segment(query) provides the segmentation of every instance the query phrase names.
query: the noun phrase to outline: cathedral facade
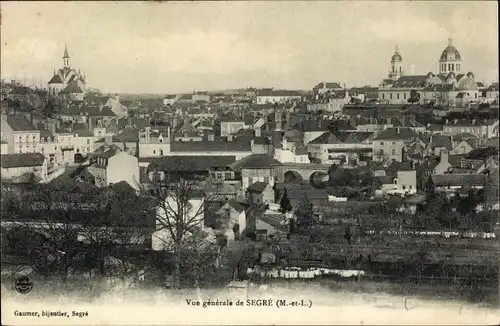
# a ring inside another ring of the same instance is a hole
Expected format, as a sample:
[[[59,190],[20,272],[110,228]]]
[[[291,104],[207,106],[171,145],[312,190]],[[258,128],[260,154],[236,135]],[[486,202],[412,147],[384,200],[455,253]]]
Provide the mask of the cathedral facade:
[[[63,58],[63,67],[57,70],[54,70],[53,76],[48,83],[48,88],[49,94],[54,95],[66,95],[75,100],[83,99],[83,95],[86,89],[86,78],[80,71],[75,69],[71,67],[70,62],[70,55],[69,57],[67,46],[65,46]]]
[[[387,78],[382,81],[379,86],[378,97],[379,102],[385,104],[431,103],[445,109],[465,109],[469,103],[477,101],[480,96],[478,85],[472,72],[463,73],[462,59],[460,54],[450,38],[448,45],[442,52],[438,61],[438,74],[430,72],[424,75],[405,75],[403,67],[403,58],[399,51],[398,46],[391,60],[391,67]]]

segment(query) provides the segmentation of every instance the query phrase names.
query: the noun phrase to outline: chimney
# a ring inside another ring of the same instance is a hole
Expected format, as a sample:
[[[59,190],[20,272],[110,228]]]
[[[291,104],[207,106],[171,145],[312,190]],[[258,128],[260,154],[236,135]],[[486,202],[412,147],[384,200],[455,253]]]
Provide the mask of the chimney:
[[[276,112],[275,110],[275,118],[276,126],[276,130],[281,130],[282,128],[282,114],[281,110],[277,110]]]
[[[112,136],[110,135],[106,135],[105,138],[105,145],[112,145],[113,141],[112,140]]]
[[[93,120],[91,116],[89,116],[88,119],[88,130],[92,132],[93,130]]]
[[[400,134],[400,129],[398,126],[396,129],[396,133],[399,134]]]
[[[255,131],[255,137],[261,137],[261,129],[260,127],[256,127],[254,131]]]
[[[146,143],[150,143],[150,137],[151,127],[147,126],[149,127],[145,127],[145,139],[146,137],[145,141]]]
[[[446,150],[442,150],[440,154],[440,163],[447,163],[449,162],[448,155],[448,151]]]

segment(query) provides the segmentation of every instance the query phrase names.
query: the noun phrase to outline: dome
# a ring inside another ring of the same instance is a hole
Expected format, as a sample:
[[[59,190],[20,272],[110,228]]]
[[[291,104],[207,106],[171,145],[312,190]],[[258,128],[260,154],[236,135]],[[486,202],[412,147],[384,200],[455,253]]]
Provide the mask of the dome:
[[[440,60],[444,61],[451,60],[461,60],[461,57],[459,52],[456,48],[452,43],[452,42],[451,38],[449,41],[449,45],[444,49],[441,55]]]
[[[397,61],[402,61],[403,59],[399,52],[399,48],[397,45],[395,48],[395,52],[391,59],[392,62]]]
[[[391,61],[401,61],[403,60],[401,55],[398,53],[396,53],[392,56]]]
[[[474,79],[474,74],[472,72],[468,72],[467,74],[467,78],[468,77],[472,79]]]

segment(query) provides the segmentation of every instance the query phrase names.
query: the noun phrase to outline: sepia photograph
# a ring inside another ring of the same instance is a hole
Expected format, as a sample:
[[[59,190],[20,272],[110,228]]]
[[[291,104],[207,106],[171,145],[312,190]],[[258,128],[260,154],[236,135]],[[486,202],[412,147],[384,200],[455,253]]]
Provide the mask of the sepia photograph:
[[[1,325],[499,325],[500,317],[499,110],[498,2],[488,1],[1,1],[0,94],[1,116]]]

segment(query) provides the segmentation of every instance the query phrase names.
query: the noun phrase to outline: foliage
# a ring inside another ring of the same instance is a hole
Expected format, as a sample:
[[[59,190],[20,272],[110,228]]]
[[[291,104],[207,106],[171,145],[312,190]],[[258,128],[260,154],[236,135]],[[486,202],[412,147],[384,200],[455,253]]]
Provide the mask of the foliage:
[[[408,103],[418,103],[420,100],[420,93],[419,93],[414,89],[412,89],[410,93],[410,96],[408,100]]]
[[[284,190],[283,196],[280,203],[280,209],[282,213],[291,212],[293,209],[291,202],[287,194],[286,187]]]

